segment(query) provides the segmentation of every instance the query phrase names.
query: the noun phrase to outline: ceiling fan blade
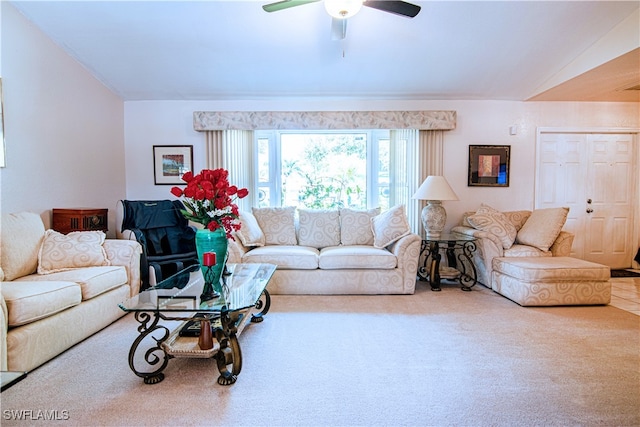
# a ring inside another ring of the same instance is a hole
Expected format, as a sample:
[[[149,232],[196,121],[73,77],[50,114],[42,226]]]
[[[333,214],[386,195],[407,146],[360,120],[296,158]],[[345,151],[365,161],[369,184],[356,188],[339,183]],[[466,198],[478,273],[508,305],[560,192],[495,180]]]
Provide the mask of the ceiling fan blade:
[[[273,12],[278,11],[289,8],[303,5],[320,1],[322,0],[283,0],[273,3],[267,4],[262,6],[266,12]]]
[[[362,4],[365,6],[402,16],[413,18],[421,11],[421,7],[404,1],[391,1],[383,0],[381,1],[367,0]]]
[[[332,18],[331,33],[331,40],[341,40],[346,37],[347,19],[342,19]]]

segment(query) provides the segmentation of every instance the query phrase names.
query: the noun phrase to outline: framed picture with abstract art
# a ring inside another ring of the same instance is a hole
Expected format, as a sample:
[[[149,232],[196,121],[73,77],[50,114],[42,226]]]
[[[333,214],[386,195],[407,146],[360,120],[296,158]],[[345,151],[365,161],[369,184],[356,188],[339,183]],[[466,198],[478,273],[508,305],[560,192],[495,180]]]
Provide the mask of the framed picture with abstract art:
[[[494,145],[469,145],[469,154],[468,186],[480,186],[509,187],[510,146]]]
[[[175,185],[184,184],[181,179],[182,175],[193,168],[193,146],[181,145],[169,146],[153,145],[154,169],[154,175],[155,185]]]

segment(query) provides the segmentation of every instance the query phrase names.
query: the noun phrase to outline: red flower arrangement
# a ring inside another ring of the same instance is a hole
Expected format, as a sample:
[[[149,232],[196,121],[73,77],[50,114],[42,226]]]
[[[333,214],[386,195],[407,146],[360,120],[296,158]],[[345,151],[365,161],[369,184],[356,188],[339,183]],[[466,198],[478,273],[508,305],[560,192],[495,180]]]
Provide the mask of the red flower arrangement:
[[[176,187],[171,188],[171,193],[177,197],[184,197],[183,203],[187,209],[181,213],[189,220],[203,225],[212,232],[221,228],[225,230],[227,238],[233,239],[231,233],[240,229],[241,225],[239,218],[238,206],[233,201],[237,199],[242,199],[248,195],[248,190],[244,188],[239,189],[235,186],[229,184],[228,177],[228,171],[224,169],[205,169],[196,175],[189,171],[181,177],[188,185],[183,189]]]

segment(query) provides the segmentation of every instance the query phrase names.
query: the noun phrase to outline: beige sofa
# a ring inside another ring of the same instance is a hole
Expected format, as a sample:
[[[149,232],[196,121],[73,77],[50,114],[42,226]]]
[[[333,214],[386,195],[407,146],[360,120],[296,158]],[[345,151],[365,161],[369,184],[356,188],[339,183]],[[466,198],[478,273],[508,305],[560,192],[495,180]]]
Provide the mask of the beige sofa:
[[[482,205],[476,212],[469,212],[465,213],[459,225],[454,227],[451,231],[476,237],[476,250],[473,254],[473,261],[477,271],[477,278],[480,283],[495,290],[491,283],[494,258],[505,257],[569,257],[574,237],[572,233],[562,230],[569,208],[557,208],[541,209],[532,211],[526,210],[500,212],[486,205]]]
[[[30,371],[108,325],[125,314],[117,305],[125,299],[139,292],[140,280],[140,245],[133,241],[105,239],[104,233],[100,231],[81,232],[64,235],[51,230],[46,230],[40,217],[33,213],[24,212],[15,214],[3,215],[1,220],[0,287],[0,358],[2,370],[19,371]]]
[[[242,228],[230,246],[228,263],[271,263],[277,265],[277,269],[268,286],[269,292],[275,294],[414,294],[421,238],[410,231],[403,206],[397,206],[381,214],[378,208],[365,211],[349,209],[317,210],[296,209],[292,207],[254,209],[250,212],[241,212]]]

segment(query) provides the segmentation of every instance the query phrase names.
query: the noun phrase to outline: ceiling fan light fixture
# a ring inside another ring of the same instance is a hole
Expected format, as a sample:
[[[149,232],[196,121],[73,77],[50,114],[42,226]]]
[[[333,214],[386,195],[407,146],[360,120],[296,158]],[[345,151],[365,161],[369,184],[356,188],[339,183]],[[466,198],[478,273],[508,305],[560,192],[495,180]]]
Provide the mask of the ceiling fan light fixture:
[[[355,15],[361,8],[363,4],[364,0],[325,0],[324,2],[325,8],[328,14],[333,17],[337,19],[346,19],[351,17]]]

